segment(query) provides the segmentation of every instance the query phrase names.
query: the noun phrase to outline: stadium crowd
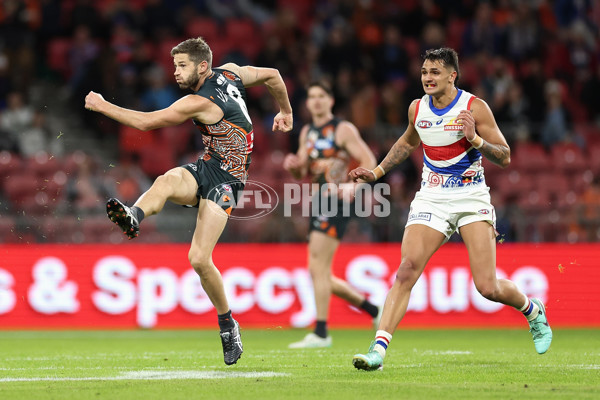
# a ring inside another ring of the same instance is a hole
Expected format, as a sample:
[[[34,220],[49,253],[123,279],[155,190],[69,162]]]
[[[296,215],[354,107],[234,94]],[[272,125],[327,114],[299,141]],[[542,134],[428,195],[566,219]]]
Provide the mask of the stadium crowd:
[[[0,242],[118,242],[125,239],[105,218],[104,200],[113,195],[127,201],[135,200],[157,175],[176,165],[195,160],[203,145],[192,123],[142,134],[83,108],[85,94],[92,89],[125,108],[152,110],[166,107],[182,95],[175,85],[170,49],[185,38],[201,36],[212,46],[215,67],[227,62],[277,68],[285,79],[295,115],[294,134],[271,133],[270,125],[277,108],[266,90],[248,89],[250,110],[256,136],[249,179],[267,184],[282,194],[283,183],[294,181],[282,168],[284,154],[297,149],[299,127],[311,119],[304,106],[306,84],[317,78],[327,78],[335,84],[336,114],[353,122],[380,161],[405,128],[409,102],[423,95],[420,79],[421,54],[430,47],[450,46],[459,52],[462,77],[458,86],[479,96],[489,104],[512,149],[512,165],[504,171],[486,162],[486,177],[497,213],[500,241],[553,242],[583,242],[600,240],[600,110],[593,99],[600,90],[600,11],[591,0],[484,1],[424,0],[365,1],[353,0],[105,0],[4,0],[0,6]],[[384,177],[391,187],[389,216],[353,219],[344,241],[400,241],[410,200],[419,183],[421,159],[415,157]],[[306,220],[300,216],[285,217],[280,207],[270,214],[251,222],[232,220],[222,240],[304,241]],[[139,241],[188,241],[175,233],[159,231],[147,223]],[[52,124],[60,118],[82,122],[83,132],[62,131]],[[90,135],[77,149],[65,144],[64,136]],[[112,143],[112,154],[97,154],[96,147]],[[69,111],[58,117],[52,112],[60,103]],[[51,96],[36,96],[42,88],[51,88]]]

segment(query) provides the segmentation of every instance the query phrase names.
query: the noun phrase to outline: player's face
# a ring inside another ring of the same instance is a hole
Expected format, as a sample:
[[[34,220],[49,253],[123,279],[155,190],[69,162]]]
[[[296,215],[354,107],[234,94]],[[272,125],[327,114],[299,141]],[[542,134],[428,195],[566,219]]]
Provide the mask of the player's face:
[[[322,115],[331,112],[334,102],[332,97],[322,88],[317,86],[312,86],[314,87],[309,88],[307,96],[306,104],[309,111],[312,115]]]
[[[426,94],[430,95],[443,94],[448,87],[453,87],[454,75],[454,71],[444,66],[441,61],[437,61],[425,60],[421,70],[421,79],[424,90]]]
[[[192,90],[197,87],[200,78],[200,74],[198,71],[197,65],[192,62],[189,58],[189,54],[175,54],[173,58],[174,62],[175,70],[174,75],[177,83],[181,89],[188,89]]]

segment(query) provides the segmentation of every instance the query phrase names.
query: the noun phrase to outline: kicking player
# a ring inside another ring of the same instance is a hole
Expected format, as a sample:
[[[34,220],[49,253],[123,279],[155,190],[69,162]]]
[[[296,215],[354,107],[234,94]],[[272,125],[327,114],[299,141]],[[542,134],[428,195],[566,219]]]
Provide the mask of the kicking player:
[[[503,169],[510,164],[510,149],[494,118],[489,106],[482,100],[456,87],[460,75],[457,52],[449,48],[427,50],[420,74],[425,95],[411,103],[408,112],[409,126],[393,146],[381,164],[372,170],[360,167],[349,173],[354,180],[375,181],[405,160],[422,142],[424,155],[421,189],[417,192],[411,206],[401,248],[401,261],[394,283],[387,296],[376,337],[366,354],[355,354],[353,364],[357,369],[372,370],[382,369],[387,348],[398,325],[406,313],[411,290],[431,257],[450,237],[455,231],[459,232],[468,250],[471,272],[477,290],[487,299],[511,306],[522,312],[528,320],[536,351],[541,354],[547,352],[552,340],[552,332],[548,324],[543,303],[538,299],[528,299],[512,281],[496,278],[496,248],[495,211],[490,202],[489,189],[486,185],[481,161],[483,156]]]
[[[107,212],[110,219],[121,228],[130,239],[137,237],[143,218],[159,213],[167,200],[180,205],[190,205],[198,208],[197,221],[188,256],[192,266],[199,276],[202,286],[217,311],[225,364],[235,364],[243,352],[239,324],[232,318],[220,273],[212,260],[212,252],[228,220],[238,194],[242,190],[247,179],[253,143],[253,126],[247,111],[245,87],[265,85],[280,107],[280,111],[274,118],[273,131],[289,132],[292,128],[292,110],[284,83],[277,69],[242,66],[231,63],[212,69],[212,50],[202,38],[193,38],[182,42],[171,50],[175,68],[174,76],[179,88],[193,92],[181,98],[165,109],[151,112],[140,112],[119,107],[107,101],[98,93],[90,92],[85,98],[85,107],[89,110],[99,112],[123,124],[144,131],[181,124],[190,118],[201,133],[205,147],[204,155],[193,163],[171,169],[155,180],[151,188],[140,197],[131,208],[116,199],[110,199],[107,204]]]

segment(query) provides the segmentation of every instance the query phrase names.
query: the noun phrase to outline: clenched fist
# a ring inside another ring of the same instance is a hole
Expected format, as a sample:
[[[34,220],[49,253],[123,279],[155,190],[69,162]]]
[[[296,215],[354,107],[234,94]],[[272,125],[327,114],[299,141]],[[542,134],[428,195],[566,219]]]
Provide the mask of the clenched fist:
[[[92,111],[100,111],[100,107],[103,102],[106,102],[101,94],[90,91],[86,97],[85,100],[85,108]]]

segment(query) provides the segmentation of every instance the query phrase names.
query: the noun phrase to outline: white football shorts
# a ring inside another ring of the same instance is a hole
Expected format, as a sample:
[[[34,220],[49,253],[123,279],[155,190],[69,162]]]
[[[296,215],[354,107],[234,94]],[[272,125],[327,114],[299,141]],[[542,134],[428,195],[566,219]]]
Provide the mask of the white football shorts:
[[[480,190],[446,194],[434,194],[417,192],[411,204],[406,226],[417,224],[422,224],[430,227],[444,234],[447,241],[453,233],[458,231],[458,228],[473,222],[479,221],[483,221],[487,222],[495,228],[496,220],[495,210],[491,202],[489,191],[489,187],[484,186]]]

